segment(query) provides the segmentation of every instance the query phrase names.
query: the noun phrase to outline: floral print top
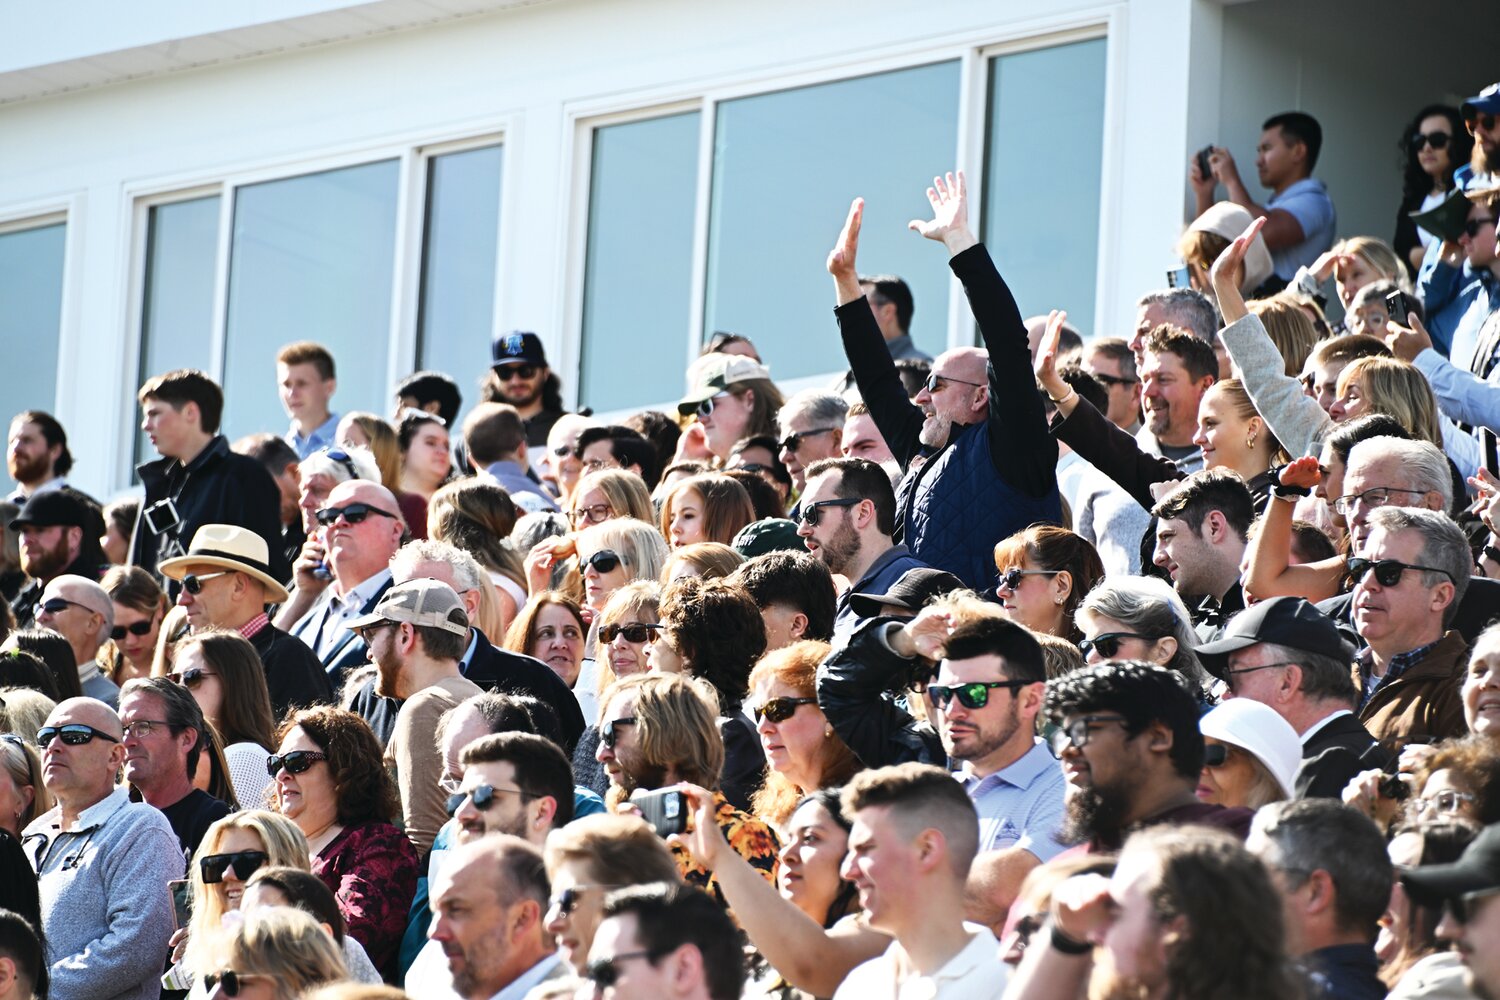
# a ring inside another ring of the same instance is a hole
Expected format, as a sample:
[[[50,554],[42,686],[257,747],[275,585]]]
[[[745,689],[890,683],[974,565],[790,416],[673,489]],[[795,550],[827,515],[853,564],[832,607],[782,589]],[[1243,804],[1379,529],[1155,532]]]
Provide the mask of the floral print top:
[[[362,945],[373,963],[389,983],[394,981],[397,956],[416,886],[420,862],[407,836],[393,824],[378,820],[346,826],[312,861],[312,870],[333,892],[347,925],[347,933]]]

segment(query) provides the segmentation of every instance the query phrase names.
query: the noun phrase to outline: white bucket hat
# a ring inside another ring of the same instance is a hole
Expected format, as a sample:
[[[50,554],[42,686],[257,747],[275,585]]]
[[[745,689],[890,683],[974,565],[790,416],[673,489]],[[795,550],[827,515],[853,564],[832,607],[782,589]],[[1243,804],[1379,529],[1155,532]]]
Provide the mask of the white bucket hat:
[[[1203,716],[1200,721],[1200,730],[1203,735],[1244,750],[1262,763],[1273,775],[1287,797],[1293,796],[1296,775],[1302,762],[1302,744],[1297,732],[1276,712],[1264,704],[1243,698],[1234,698],[1222,703]]]

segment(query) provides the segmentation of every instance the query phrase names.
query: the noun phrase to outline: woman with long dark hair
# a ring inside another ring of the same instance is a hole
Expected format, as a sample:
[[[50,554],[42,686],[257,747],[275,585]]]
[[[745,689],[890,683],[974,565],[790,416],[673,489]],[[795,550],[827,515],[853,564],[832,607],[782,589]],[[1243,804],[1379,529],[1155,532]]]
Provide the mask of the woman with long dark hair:
[[[1474,144],[1457,109],[1447,105],[1434,104],[1421,109],[1403,131],[1400,145],[1404,160],[1402,200],[1398,211],[1393,246],[1397,254],[1415,276],[1427,248],[1436,237],[1417,226],[1408,213],[1425,211],[1441,203],[1454,187],[1453,172],[1468,161]]]

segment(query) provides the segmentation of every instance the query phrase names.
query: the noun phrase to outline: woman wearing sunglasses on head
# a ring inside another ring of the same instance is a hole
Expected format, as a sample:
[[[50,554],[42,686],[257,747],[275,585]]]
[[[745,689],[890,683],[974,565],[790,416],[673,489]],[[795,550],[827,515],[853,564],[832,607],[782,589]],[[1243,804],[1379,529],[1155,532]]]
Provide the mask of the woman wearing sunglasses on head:
[[[220,738],[236,798],[245,808],[264,808],[271,782],[264,763],[273,741],[274,717],[262,663],[253,646],[236,632],[208,630],[191,633],[174,646],[172,680],[187,688]]]
[[[171,604],[152,575],[136,567],[117,566],[109,570],[100,582],[113,603],[114,623],[110,638],[101,649],[98,658],[103,672],[116,684],[121,686],[130,679],[149,676],[161,623]]]
[[[1224,701],[1201,718],[1200,727],[1205,743],[1204,764],[1195,793],[1200,801],[1224,806],[1257,809],[1265,805],[1293,797],[1296,775],[1301,762],[1302,745],[1297,733],[1281,716],[1268,706],[1245,698]]]
[[[1197,639],[1188,611],[1181,598],[1169,584],[1157,578],[1125,576],[1106,579],[1085,596],[1075,615],[1078,628],[1086,637],[1078,644],[1090,666],[1112,660],[1142,660],[1164,666],[1185,676],[1199,692],[1206,691],[1208,678],[1195,651]]]
[[[382,749],[368,725],[358,716],[342,709],[319,707],[293,712],[278,730],[278,752],[267,758],[267,768],[275,782],[275,809],[295,822],[308,841],[313,870],[336,895],[348,925],[348,933],[362,944],[383,976],[391,977],[415,887],[419,861],[408,838],[390,821],[400,814],[395,784],[382,762]]]
[[[297,1000],[310,988],[349,979],[349,973],[333,937],[307,913],[291,907],[276,907],[249,913],[215,940],[211,957],[212,971],[204,971],[200,977],[208,999],[237,998],[244,1000]]]
[[[1084,637],[1074,621],[1074,613],[1080,602],[1104,576],[1104,568],[1094,547],[1086,540],[1069,530],[1051,525],[1036,525],[1010,536],[996,545],[994,555],[999,580],[997,594],[1009,617],[1033,631],[1062,637],[1076,643]]]
[[[18,839],[30,821],[52,808],[53,800],[43,781],[41,760],[36,748],[13,731],[0,732],[0,829]],[[0,707],[0,714],[6,710]]]

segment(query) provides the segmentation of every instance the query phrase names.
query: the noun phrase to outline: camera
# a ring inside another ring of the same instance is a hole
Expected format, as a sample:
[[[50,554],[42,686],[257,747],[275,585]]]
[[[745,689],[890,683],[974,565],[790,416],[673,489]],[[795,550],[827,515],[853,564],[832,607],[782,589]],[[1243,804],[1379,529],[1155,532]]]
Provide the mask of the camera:
[[[1399,774],[1387,774],[1380,778],[1378,784],[1378,792],[1381,797],[1395,801],[1403,801],[1409,798],[1412,790],[1410,784]]]
[[[1168,269],[1166,273],[1169,288],[1186,288],[1191,287],[1191,274],[1188,266],[1184,264],[1176,269]]]
[[[172,531],[180,526],[181,520],[173,500],[169,497],[152,504],[143,511],[143,517],[147,527],[156,535],[161,535]]]

